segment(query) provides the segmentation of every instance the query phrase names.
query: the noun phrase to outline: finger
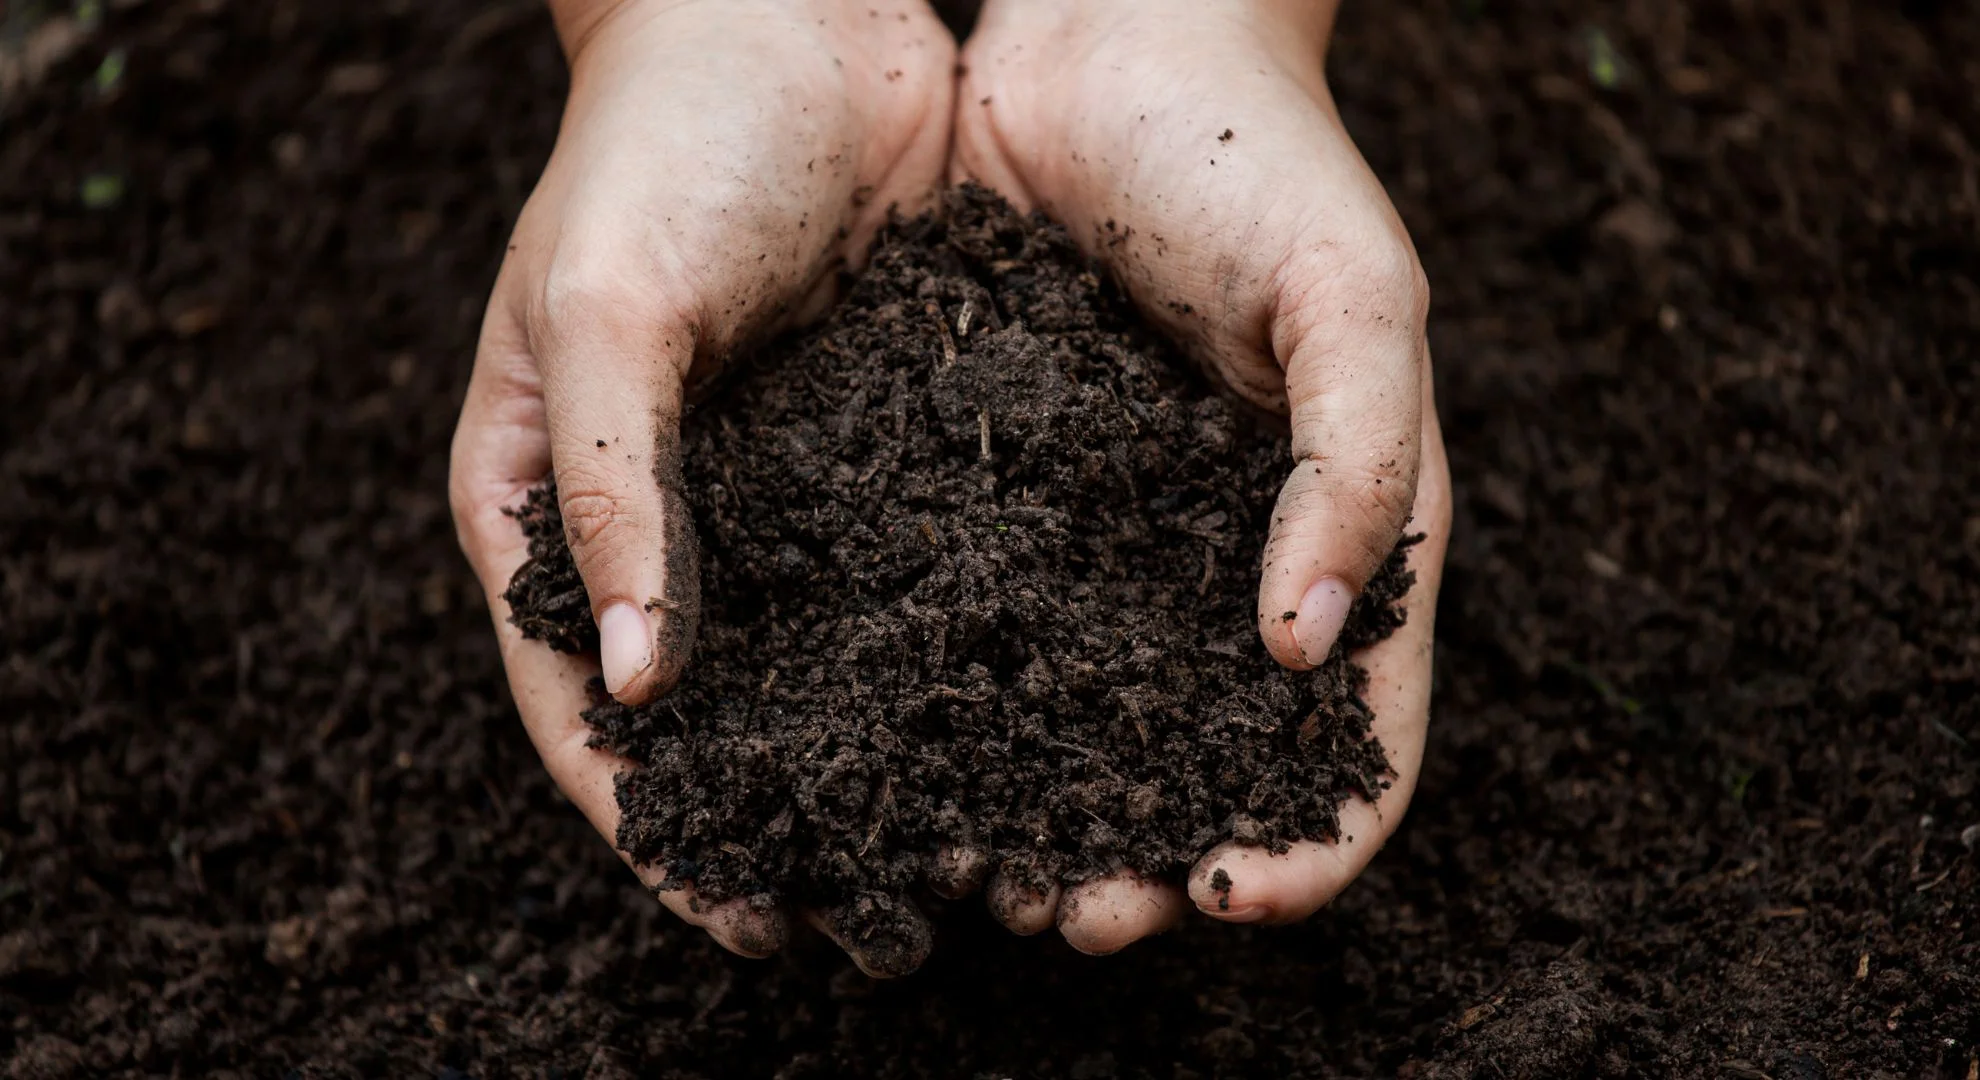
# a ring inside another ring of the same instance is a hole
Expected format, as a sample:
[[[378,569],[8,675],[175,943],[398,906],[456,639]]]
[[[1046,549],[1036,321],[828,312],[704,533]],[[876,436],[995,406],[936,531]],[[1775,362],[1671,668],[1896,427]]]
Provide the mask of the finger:
[[[486,594],[500,596],[516,568],[527,558],[527,544],[521,529],[504,511],[521,503],[526,492],[550,474],[551,459],[540,377],[522,332],[501,298],[513,275],[506,265],[496,283],[496,296],[484,320],[471,377],[450,450],[449,495],[458,540]]]
[[[654,315],[664,303],[660,289],[636,275],[627,281],[595,268],[627,265],[602,256],[566,256],[577,269],[551,283],[527,323],[543,383],[550,449],[567,540],[588,594],[599,635],[600,658],[607,691],[628,705],[647,702],[674,686],[693,646],[699,619],[699,552],[693,524],[682,490],[679,430],[685,374],[692,359],[694,336],[687,321]]]
[[[804,913],[809,922],[842,948],[865,975],[878,979],[895,978],[914,972],[925,962],[933,947],[933,929],[920,909],[905,898],[868,891],[839,907]]]
[[[1059,905],[1058,926],[1065,939],[1078,951],[1094,956],[1109,955],[1144,937],[1164,932],[1177,925],[1189,904],[1182,890],[1172,885],[1151,881],[1129,872],[1068,887]]]
[[[978,94],[966,78],[956,110],[981,110],[985,115],[976,122],[959,123],[956,127],[948,172],[951,184],[958,185],[973,181],[994,190],[1020,212],[1028,212],[1038,207],[1039,201],[1022,176],[1012,165],[1012,156],[1001,149],[1001,133],[996,129],[997,117],[985,95]]]
[[[616,793],[617,779],[631,764],[590,744],[592,732],[580,715],[590,702],[586,684],[598,670],[590,661],[566,656],[522,638],[520,631],[508,622],[499,593],[489,597],[491,608],[505,613],[495,621],[512,691],[531,739],[555,783],[604,838],[616,838],[621,816]],[[700,900],[691,884],[668,881],[665,872],[656,866],[635,864],[623,851],[618,854],[662,904],[686,922],[709,932],[721,945],[743,956],[763,958],[782,949],[789,934],[786,917],[764,898],[741,898],[713,904]]]
[[[1005,5],[985,4],[971,37],[976,47],[964,49],[961,78],[956,83],[948,174],[951,185],[974,181],[995,190],[1021,212],[1029,212],[1040,205],[1016,164],[1020,156],[1012,151],[1034,149],[1022,140],[1016,145],[1008,145],[1003,125],[1008,119],[1009,102],[996,102],[998,78],[989,69],[1011,66],[1028,67],[1033,58],[1018,50],[991,55],[980,44],[1011,34],[1009,25],[1022,16]],[[1032,82],[1031,72],[1004,71],[1001,77],[1017,83]]]
[[[1041,892],[1024,885],[1011,875],[999,873],[991,879],[986,889],[986,903],[995,919],[1018,936],[1032,936],[1051,928],[1056,924],[1062,891],[1056,883]]]
[[[461,542],[484,589],[516,703],[528,732],[554,781],[608,841],[616,836],[619,820],[615,781],[627,762],[589,746],[590,731],[580,717],[590,701],[587,683],[598,672],[595,664],[525,641],[510,619],[503,591],[528,554],[520,527],[503,509],[519,504],[524,494],[549,468],[549,443],[543,424],[544,409],[535,372],[516,325],[495,311],[483,329],[482,347],[454,439],[449,493]],[[712,905],[701,903],[691,887],[674,889],[654,867],[632,867],[664,905],[691,924],[706,929],[724,946],[746,956],[765,956],[779,949],[789,935],[785,918],[759,898]]]
[[[1292,262],[1272,334],[1272,348],[1285,367],[1294,467],[1277,498],[1263,560],[1258,610],[1261,638],[1279,663],[1301,670],[1323,663],[1337,639],[1354,599],[1393,549],[1414,504],[1420,468],[1427,290],[1406,239],[1399,236],[1374,243],[1343,266],[1321,266],[1327,256]]]
[[[928,876],[928,885],[936,894],[951,900],[960,899],[981,889],[990,869],[988,854],[979,848],[965,845],[946,845],[938,850]]]
[[[1371,678],[1365,697],[1373,716],[1371,731],[1387,750],[1395,778],[1375,803],[1357,797],[1341,807],[1339,840],[1329,842],[1301,841],[1281,856],[1231,842],[1217,847],[1196,864],[1188,883],[1190,897],[1200,910],[1223,921],[1275,923],[1301,920],[1331,901],[1362,872],[1399,825],[1412,797],[1424,752],[1432,677],[1436,605],[1450,529],[1451,498],[1445,449],[1433,405],[1425,404],[1423,471],[1410,528],[1425,533],[1424,541],[1409,549],[1409,564],[1417,579],[1404,603],[1406,621],[1395,634],[1359,655]]]

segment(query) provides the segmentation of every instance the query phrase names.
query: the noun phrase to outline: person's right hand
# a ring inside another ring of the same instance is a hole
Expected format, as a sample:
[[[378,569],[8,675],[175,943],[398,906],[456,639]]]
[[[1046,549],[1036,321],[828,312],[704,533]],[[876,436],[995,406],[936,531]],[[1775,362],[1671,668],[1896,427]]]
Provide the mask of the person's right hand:
[[[678,429],[689,372],[713,364],[744,340],[817,305],[838,266],[861,255],[893,205],[911,213],[928,200],[943,177],[952,109],[954,40],[921,0],[730,0],[699,4],[648,0],[552,0],[572,75],[567,107],[554,152],[517,225],[485,316],[472,378],[453,444],[450,496],[459,538],[488,597],[512,691],[532,741],[556,783],[609,841],[620,823],[614,780],[626,764],[588,745],[586,684],[601,666],[522,639],[502,594],[527,553],[518,523],[503,512],[555,471],[565,528],[599,625],[602,673],[609,692],[627,704],[649,701],[673,686],[694,639],[699,607],[696,539],[681,492]],[[661,902],[738,953],[767,956],[787,939],[785,916],[765,903],[703,905],[689,888],[658,892]],[[634,867],[650,888],[663,883],[658,868]]]
[[[1190,906],[1219,921],[1285,923],[1309,917],[1358,876],[1399,824],[1414,789],[1428,725],[1436,599],[1451,517],[1449,469],[1431,395],[1427,285],[1402,222],[1346,132],[1326,80],[1324,61],[1337,0],[990,0],[966,48],[954,153],[955,176],[978,178],[1025,208],[1044,209],[1111,270],[1143,312],[1238,397],[1287,417],[1291,454],[1263,553],[1256,604],[1260,641],[1281,664],[1300,671],[1322,664],[1341,636],[1352,603],[1406,531],[1426,536],[1407,556],[1416,577],[1401,630],[1355,656],[1370,674],[1365,699],[1395,775],[1379,799],[1355,798],[1341,805],[1338,841],[1300,841],[1280,855],[1228,841],[1201,857],[1183,888],[1126,874],[1036,896],[993,878],[989,887],[1001,918],[1020,932],[1056,926],[1077,949],[1104,954],[1173,925]]]

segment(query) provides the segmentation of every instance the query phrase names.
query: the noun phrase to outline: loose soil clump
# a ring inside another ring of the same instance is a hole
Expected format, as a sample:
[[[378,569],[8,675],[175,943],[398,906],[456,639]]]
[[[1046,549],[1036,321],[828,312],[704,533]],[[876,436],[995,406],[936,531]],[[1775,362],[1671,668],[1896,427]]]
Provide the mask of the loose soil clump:
[[[1412,575],[1399,547],[1354,608],[1336,654],[1310,673],[1280,668],[1257,639],[1254,585],[1275,496],[1290,462],[1286,441],[1218,394],[1146,330],[1057,225],[1019,214],[986,188],[951,191],[939,211],[889,226],[846,299],[822,324],[747,361],[737,383],[687,420],[682,434],[684,487],[703,539],[704,620],[697,652],[680,687],[656,703],[631,709],[605,697],[585,714],[603,745],[640,765],[620,780],[620,847],[712,899],[766,895],[863,912],[856,934],[891,934],[892,898],[922,885],[940,846],[986,851],[989,866],[1035,890],[1124,871],[1175,878],[1214,844],[1230,839],[1283,851],[1291,840],[1336,838],[1342,800],[1379,797],[1389,768],[1361,695],[1367,675],[1346,656],[1394,631]],[[569,652],[596,647],[596,634],[549,486],[518,512],[532,553],[507,593],[524,634]]]

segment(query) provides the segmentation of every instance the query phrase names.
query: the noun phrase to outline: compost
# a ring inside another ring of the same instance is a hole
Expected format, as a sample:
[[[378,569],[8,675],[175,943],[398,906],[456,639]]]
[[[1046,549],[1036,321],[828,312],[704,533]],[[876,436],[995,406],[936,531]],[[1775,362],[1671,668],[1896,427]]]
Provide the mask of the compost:
[[[600,744],[640,765],[620,781],[620,848],[715,901],[750,896],[866,913],[841,932],[856,940],[913,938],[916,920],[892,900],[922,886],[941,848],[982,851],[985,865],[1035,893],[1120,871],[1176,880],[1213,845],[1232,838],[1282,852],[1291,840],[1338,838],[1337,805],[1347,797],[1379,798],[1388,765],[1360,697],[1367,675],[1345,656],[1394,630],[1411,577],[1401,548],[1364,591],[1330,660],[1309,673],[1281,669],[1257,639],[1254,584],[1274,499],[1292,459],[1284,436],[1269,437],[1146,334],[1060,229],[972,184],[947,194],[940,209],[886,228],[846,300],[818,327],[746,363],[741,384],[692,413],[680,438],[684,490],[702,532],[705,609],[694,659],[676,692],[631,710],[605,697],[586,713]],[[596,649],[596,631],[551,488],[542,488],[518,512],[532,553],[507,590],[513,620],[527,635],[569,651]]]
[[[938,941],[920,974],[877,983],[815,936],[764,962],[735,959],[659,907],[548,782],[506,698],[488,610],[459,556],[445,504],[446,453],[489,283],[558,123],[563,63],[539,5],[453,0],[373,4],[156,0],[117,5],[34,78],[0,79],[0,976],[0,1075],[875,1077],[1969,1077],[1980,1032],[1980,429],[1979,20],[1960,2],[1347,3],[1329,64],[1343,118],[1396,199],[1435,286],[1430,335],[1456,487],[1429,743],[1409,817],[1362,878],[1309,924],[1277,931],[1194,922],[1107,959],[1080,957],[1054,935],[1016,940],[971,900],[930,908]],[[68,16],[69,4],[7,5],[0,35],[10,47],[28,8]]]

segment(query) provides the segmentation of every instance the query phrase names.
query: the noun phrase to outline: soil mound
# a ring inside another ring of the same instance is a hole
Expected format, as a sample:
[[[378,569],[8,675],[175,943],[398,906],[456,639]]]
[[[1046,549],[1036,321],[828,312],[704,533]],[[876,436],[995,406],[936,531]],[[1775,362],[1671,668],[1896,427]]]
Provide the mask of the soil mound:
[[[1312,673],[1282,670],[1256,638],[1255,577],[1274,499],[1289,463],[1287,444],[1219,395],[1144,329],[1059,228],[973,186],[950,193],[941,211],[892,225],[842,304],[824,323],[751,359],[729,390],[689,418],[682,436],[686,492],[702,537],[704,617],[696,655],[677,691],[648,707],[628,708],[605,698],[586,714],[602,744],[640,763],[620,784],[621,847],[716,899],[767,894],[820,906],[879,899],[919,886],[941,844],[987,850],[992,866],[1040,888],[1123,870],[1171,877],[1226,838],[1270,846],[1337,835],[1337,807],[1354,793],[1378,798],[1388,766],[1359,695],[1367,676],[1340,651]],[[524,632],[566,651],[596,647],[588,608],[548,486],[519,513],[533,555],[507,595]],[[1399,548],[1352,613],[1342,642],[1348,651],[1392,633],[1411,580]]]

